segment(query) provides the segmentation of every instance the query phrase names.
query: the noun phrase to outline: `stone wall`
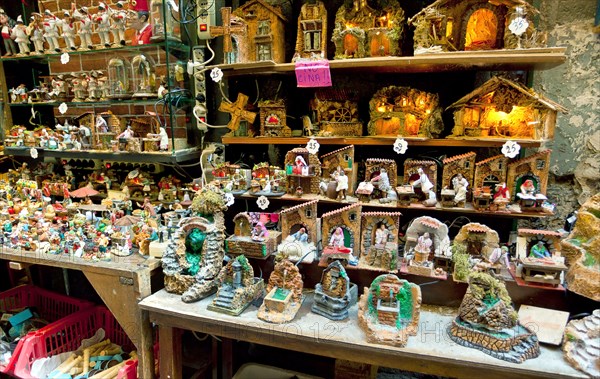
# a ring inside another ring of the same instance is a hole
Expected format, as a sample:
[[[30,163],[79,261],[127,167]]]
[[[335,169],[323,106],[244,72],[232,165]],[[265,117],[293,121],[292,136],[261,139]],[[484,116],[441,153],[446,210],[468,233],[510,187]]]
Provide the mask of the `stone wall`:
[[[600,71],[597,66],[600,59],[600,37],[592,32],[596,5],[596,1],[584,0],[542,0],[540,6],[548,31],[548,46],[567,46],[567,62],[553,69],[535,72],[533,86],[545,95],[569,109],[569,115],[559,114],[554,142],[547,143],[547,147],[552,149],[548,195],[551,201],[557,203],[556,216],[544,219],[543,226],[553,229],[561,227],[567,215],[578,208],[589,197],[600,190],[600,95]]]

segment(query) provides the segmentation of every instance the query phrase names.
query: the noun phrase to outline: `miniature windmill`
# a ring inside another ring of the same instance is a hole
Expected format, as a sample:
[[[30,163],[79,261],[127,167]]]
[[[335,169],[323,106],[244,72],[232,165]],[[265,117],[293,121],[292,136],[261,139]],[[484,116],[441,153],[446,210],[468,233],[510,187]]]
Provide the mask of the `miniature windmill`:
[[[245,110],[247,104],[249,99],[247,95],[239,93],[237,98],[235,102],[222,102],[219,107],[219,111],[228,113],[231,115],[231,119],[227,125],[230,131],[226,136],[233,136],[234,132],[238,130],[241,121],[244,120],[251,124],[255,121],[256,113]]]
[[[228,54],[233,52],[232,34],[239,33],[244,33],[246,29],[246,25],[232,26],[231,21],[231,15],[232,7],[221,7],[221,14],[223,26],[211,26],[210,31],[211,37],[222,36],[224,37],[223,47],[224,57],[224,61],[227,61]]]

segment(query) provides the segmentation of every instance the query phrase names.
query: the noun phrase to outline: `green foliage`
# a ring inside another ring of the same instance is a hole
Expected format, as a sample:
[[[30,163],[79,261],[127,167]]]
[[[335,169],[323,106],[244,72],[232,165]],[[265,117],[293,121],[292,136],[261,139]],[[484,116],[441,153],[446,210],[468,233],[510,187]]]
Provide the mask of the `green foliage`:
[[[243,271],[246,272],[250,271],[250,267],[248,259],[243,255],[239,255],[236,259],[241,266]]]
[[[452,259],[454,263],[454,279],[458,281],[467,281],[469,275],[470,269],[468,260],[469,256],[466,250],[466,246],[453,244],[452,247]]]
[[[473,272],[469,278],[469,289],[475,298],[478,299],[487,304],[492,305],[499,299],[505,304],[508,309],[512,309],[512,301],[504,284],[504,283],[496,279],[487,273],[479,272]],[[516,319],[516,312],[513,311],[512,317]]]
[[[413,313],[413,304],[412,289],[410,283],[406,281],[396,296],[396,298],[400,305],[400,313],[399,317],[397,321],[397,327],[400,328],[401,326],[401,319],[408,320],[412,319]]]
[[[206,238],[206,236],[204,232],[197,228],[194,228],[186,237],[185,241],[186,251],[185,255],[186,259],[190,266],[186,271],[186,275],[195,275],[199,271],[202,254],[203,245]]]
[[[584,266],[589,267],[593,267],[597,265],[598,265],[598,261],[596,259],[593,255],[586,251],[585,253],[585,257],[582,263],[583,263]]]
[[[212,185],[208,185],[199,190],[194,197],[192,201],[191,208],[194,213],[204,216],[211,216],[218,212],[222,212],[227,210],[227,206],[225,204],[224,194],[222,190]]]
[[[569,333],[567,333],[565,334],[568,341],[573,342],[577,341],[577,338],[573,335]]]

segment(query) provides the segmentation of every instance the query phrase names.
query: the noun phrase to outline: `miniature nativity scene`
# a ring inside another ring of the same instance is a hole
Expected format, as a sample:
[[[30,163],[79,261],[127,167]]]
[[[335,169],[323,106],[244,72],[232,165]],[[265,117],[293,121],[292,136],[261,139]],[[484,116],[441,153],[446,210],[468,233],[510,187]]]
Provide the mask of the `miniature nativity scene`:
[[[515,275],[518,284],[524,284],[518,279],[522,279],[527,284],[536,284],[547,285],[557,287],[562,283],[562,273],[568,269],[564,263],[564,259],[561,255],[561,244],[562,234],[558,232],[546,230],[528,229],[518,228],[516,253],[518,264]]]
[[[546,47],[546,34],[537,28],[535,20],[540,14],[538,10],[524,0],[503,0],[491,2],[480,0],[437,0],[414,15],[407,22],[415,28],[414,37],[414,55],[440,52],[529,48]]]
[[[277,248],[281,241],[281,232],[271,229],[267,229],[266,224],[270,222],[278,223],[278,214],[241,212],[236,215],[233,220],[234,224],[234,233],[225,240],[225,249],[226,253],[234,255],[244,255],[248,257],[265,259],[277,251]]]
[[[395,0],[382,1],[378,0],[371,0],[371,7],[366,0],[347,1],[338,9],[335,19],[335,26],[333,30],[332,40],[335,45],[335,59],[374,57],[401,55],[401,42],[403,38],[405,25],[405,14],[399,2]]]
[[[451,256],[450,241],[448,234],[448,227],[440,221],[434,218],[427,216],[422,216],[412,220],[406,232],[406,241],[404,247],[404,263],[400,269],[402,273],[446,279],[447,274],[445,270],[449,269],[449,260]]]
[[[293,262],[302,261],[306,263],[312,263],[317,257],[318,226],[317,211],[317,206],[318,200],[313,200],[280,211],[279,216],[281,231],[281,242],[277,248],[277,253],[287,259]]]
[[[348,318],[348,309],[354,305],[358,298],[358,288],[356,284],[351,283],[344,267],[338,259],[332,262],[323,270],[320,282],[316,284],[313,298],[314,300],[311,311],[334,321],[343,320]]]
[[[419,323],[421,303],[421,291],[418,285],[411,283],[392,274],[384,274],[375,278],[369,287],[365,287],[359,301],[358,316],[359,324],[365,333],[368,342],[373,343],[402,347],[406,346],[409,337],[417,334]]]
[[[311,194],[316,195],[320,193],[321,163],[317,155],[311,153],[305,148],[298,147],[291,150],[286,154],[284,161],[288,192],[300,198],[305,194]]]
[[[508,212],[507,207],[511,200],[510,191],[506,184],[507,178],[507,167],[509,159],[503,155],[497,155],[475,163],[475,171],[473,184],[472,203],[475,209],[480,210],[486,210],[504,212]]]
[[[486,273],[472,273],[469,277],[469,285],[466,293],[459,308],[459,313],[448,329],[449,336],[457,344],[479,350],[498,359],[514,363],[521,363],[526,360],[535,358],[540,355],[540,348],[536,334],[526,326],[519,324],[518,316],[511,303],[511,299],[503,282]]]
[[[398,268],[398,235],[400,224],[401,213],[397,212],[363,212],[361,219],[361,250],[359,259],[358,268],[363,269],[392,272],[396,272]]]
[[[276,166],[273,166],[268,163],[255,164],[252,170],[248,193],[253,196],[280,197],[286,194],[287,188],[287,179],[286,171]],[[238,186],[240,193],[242,190],[242,185]],[[239,183],[243,180],[242,176]]]
[[[452,260],[454,264],[453,277],[454,281],[466,281],[471,271],[493,271],[499,273],[506,262],[506,257],[505,252],[499,244],[499,237],[496,231],[485,225],[471,222],[462,226],[453,241],[452,246]]]
[[[316,90],[314,98],[310,100],[309,107],[312,114],[311,118],[306,117],[305,119],[312,120],[307,131],[308,135],[314,135],[326,137],[343,136],[348,136],[350,137],[363,135],[363,125],[359,117],[358,92],[351,90],[328,88],[321,88]]]
[[[560,105],[519,83],[506,78],[495,76],[448,107],[454,110],[454,125],[451,135],[446,138],[471,139],[488,139],[492,138],[515,139],[542,141],[548,140],[554,137],[556,118],[558,112],[567,113],[566,109]]]
[[[513,194],[513,200],[518,202],[519,210],[525,212],[541,212],[552,213],[552,209],[546,207],[547,198],[545,194],[547,189],[548,175],[550,154],[551,150],[543,150],[536,153],[508,164],[507,177],[507,185]]]
[[[218,284],[218,289],[214,298],[207,308],[209,310],[236,316],[240,315],[251,303],[259,305],[264,295],[264,282],[262,278],[254,277],[254,272],[252,267],[244,255],[240,255],[235,258],[231,259],[221,270],[216,280]]]
[[[303,282],[302,277],[297,266],[287,259],[282,259],[276,264],[272,273],[271,273],[263,302],[258,311],[257,316],[260,320],[277,324],[286,323],[292,321],[301,307],[304,297],[302,293],[303,287]]]
[[[368,136],[377,136],[412,137],[427,138],[437,138],[445,128],[442,119],[442,109],[439,104],[439,96],[434,94],[407,87],[390,86],[381,89],[375,93],[369,103],[370,120],[368,124]]]

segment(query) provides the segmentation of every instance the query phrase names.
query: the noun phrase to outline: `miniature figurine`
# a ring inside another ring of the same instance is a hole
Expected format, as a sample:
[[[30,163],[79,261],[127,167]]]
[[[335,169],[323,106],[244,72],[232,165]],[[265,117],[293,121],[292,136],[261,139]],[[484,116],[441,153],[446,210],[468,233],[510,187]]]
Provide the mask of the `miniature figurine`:
[[[337,199],[342,200],[346,200],[346,192],[348,189],[348,175],[347,177],[344,170],[339,170],[337,174],[335,176],[335,181],[337,182],[336,191],[337,195]]]
[[[269,233],[268,232],[266,228],[262,222],[257,222],[252,231],[251,236],[252,240],[257,241],[263,241],[267,238]]]
[[[454,206],[464,206],[466,199],[469,183],[462,175],[463,174],[458,173],[452,180],[453,189],[455,193],[454,198]]]
[[[61,24],[62,30],[62,36],[65,42],[67,48],[73,51],[77,50],[75,43],[75,38],[77,34],[74,23],[74,19],[69,11],[65,10],[63,15],[64,17]]]
[[[88,12],[88,8],[84,6],[79,9],[74,11],[73,14],[74,19],[80,22],[79,34],[80,38],[80,47],[83,48],[93,49],[94,48],[91,37],[93,24],[91,15]]]
[[[86,102],[90,102],[97,101],[99,98],[98,87],[98,83],[94,73],[92,72],[86,77],[87,81],[87,88],[86,88],[88,95],[85,100]]]
[[[5,13],[4,9],[0,8],[0,33],[2,36],[4,42],[4,46],[6,50],[6,56],[11,56],[17,54],[17,50],[13,40],[12,39],[12,29],[15,24],[13,20]]]
[[[164,127],[161,126],[159,129],[159,134],[156,134],[150,133],[146,136],[149,138],[153,138],[157,137],[160,138],[159,143],[159,150],[164,151],[168,150],[169,140],[168,134],[167,133]]]
[[[534,185],[532,180],[528,179],[522,183],[520,187],[520,191],[521,195],[526,196],[532,196],[536,193],[536,189]]]
[[[24,55],[28,55],[30,52],[29,39],[27,31],[27,27],[23,24],[23,20],[21,14],[17,18],[16,25],[13,29],[11,34],[11,38],[13,38],[18,45],[20,54]]]
[[[86,91],[88,83],[87,78],[87,74],[83,73],[80,77],[76,77],[71,81],[74,97],[72,102],[81,102],[85,101],[86,97]]]
[[[98,7],[98,12],[93,18],[97,25],[96,30],[101,40],[101,44],[105,47],[110,47],[111,45],[110,36],[111,24],[109,15],[107,11],[107,6],[103,2],[99,2]]]
[[[149,22],[149,13],[146,11],[138,11],[137,18],[133,21],[132,25],[136,32],[135,36],[133,38],[132,42],[132,46],[142,45],[150,43],[150,39],[152,36],[152,28]]]
[[[306,233],[306,229],[303,227],[302,226],[299,230],[291,235],[292,236],[294,241],[297,241],[303,243],[307,243],[308,241],[308,234]]]
[[[529,257],[534,258],[544,258],[551,257],[551,255],[548,250],[543,241],[539,241],[534,245],[532,246],[530,250]]]
[[[226,250],[228,254],[242,254],[249,257],[265,259],[276,251],[277,244],[281,241],[281,233],[275,230],[268,230],[266,229],[264,216],[269,216],[269,220],[273,220],[278,214],[268,214],[241,212],[236,215],[233,220],[235,226],[233,235],[226,239]],[[256,219],[263,220],[257,222]],[[254,227],[250,226],[255,223]]]
[[[43,54],[45,50],[44,49],[43,27],[42,18],[38,13],[33,13],[30,19],[30,23],[28,27],[30,31],[30,38],[34,45],[34,51],[39,54]]]
[[[111,15],[113,22],[111,29],[111,31],[113,34],[113,40],[115,44],[119,44],[122,46],[126,46],[125,35],[126,24],[128,17],[128,12],[125,8],[124,1],[118,1],[116,4],[118,11],[113,11],[109,6],[108,10]]]
[[[130,139],[134,138],[135,134],[131,127],[131,125],[127,125],[126,129],[120,134],[116,137],[119,139]]]
[[[50,10],[46,9],[44,13],[44,37],[46,41],[49,45],[49,51],[61,52],[61,50],[58,41],[58,28],[60,21]]]
[[[498,211],[502,211],[506,210],[506,206],[510,201],[510,192],[505,182],[500,183],[502,184],[497,184],[495,189],[496,191],[493,196],[493,203],[497,205]]]
[[[306,173],[302,173],[304,172],[304,168],[308,166],[304,158],[300,155],[299,155],[297,156],[296,156],[294,165],[292,171],[293,174],[306,176],[308,174]]]

